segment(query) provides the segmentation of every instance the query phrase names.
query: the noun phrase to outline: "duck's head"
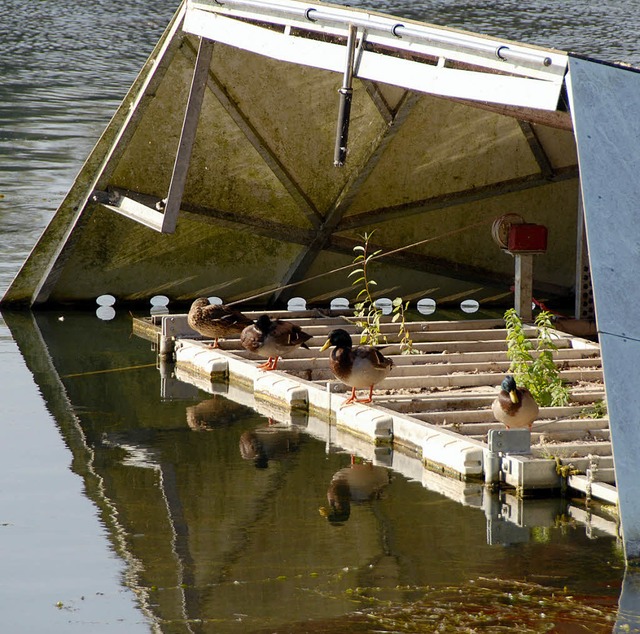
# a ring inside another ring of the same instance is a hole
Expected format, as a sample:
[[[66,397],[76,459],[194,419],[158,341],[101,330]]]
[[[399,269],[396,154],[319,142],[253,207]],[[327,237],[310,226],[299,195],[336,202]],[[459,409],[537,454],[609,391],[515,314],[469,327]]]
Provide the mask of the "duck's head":
[[[352,346],[352,342],[351,337],[348,332],[343,329],[335,329],[330,332],[327,340],[320,350],[323,351],[332,346],[339,348],[345,348],[350,349]]]
[[[508,393],[512,402],[517,404],[519,401],[517,390],[517,385],[513,376],[507,375],[502,382],[501,389]]]
[[[255,323],[257,329],[264,333],[268,332],[271,325],[271,320],[268,314],[264,314],[259,316]]]

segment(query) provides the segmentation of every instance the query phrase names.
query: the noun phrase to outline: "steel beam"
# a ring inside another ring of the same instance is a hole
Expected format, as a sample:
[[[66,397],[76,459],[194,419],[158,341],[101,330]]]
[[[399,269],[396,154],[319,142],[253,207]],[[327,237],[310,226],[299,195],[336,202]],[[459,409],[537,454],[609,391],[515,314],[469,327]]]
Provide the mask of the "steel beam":
[[[572,55],[569,64],[568,84],[581,176],[582,195],[599,336],[601,346],[625,556],[628,563],[640,564],[640,480],[638,476],[638,457],[640,453],[640,382],[638,376],[638,360],[640,356],[640,320],[637,315],[640,302],[640,284],[637,279],[640,268],[640,224],[638,220],[638,201],[640,197],[640,118],[628,115],[640,106],[640,74],[637,70],[598,62]]]

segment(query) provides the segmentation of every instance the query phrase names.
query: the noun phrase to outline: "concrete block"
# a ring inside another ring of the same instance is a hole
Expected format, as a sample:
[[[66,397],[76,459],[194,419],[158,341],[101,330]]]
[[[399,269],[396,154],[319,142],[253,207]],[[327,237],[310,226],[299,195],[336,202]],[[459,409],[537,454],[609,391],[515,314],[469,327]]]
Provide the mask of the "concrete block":
[[[228,360],[213,350],[191,342],[185,341],[181,341],[176,344],[175,350],[176,368],[180,368],[186,371],[211,380],[216,379],[224,379],[228,376],[229,370]]]
[[[298,381],[291,379],[276,371],[271,371],[267,372],[261,372],[254,378],[254,391],[257,399],[273,402],[280,402],[286,404],[289,408],[302,409],[306,411],[308,406],[308,393],[306,387],[300,385]]]
[[[353,434],[362,438],[368,439],[375,444],[390,444],[393,439],[393,418],[387,414],[370,407],[356,403],[341,408],[338,403],[334,410],[335,418],[337,427],[348,430]]]
[[[428,429],[422,447],[422,453],[423,461],[428,464],[438,465],[449,471],[454,471],[462,477],[483,476],[483,446],[479,443],[473,443],[446,433]]]
[[[522,492],[529,490],[542,489],[549,489],[560,488],[562,483],[561,477],[556,472],[556,465],[555,460],[549,459],[538,459],[525,456],[518,456],[504,455],[502,461],[502,478],[505,484],[513,487]]]

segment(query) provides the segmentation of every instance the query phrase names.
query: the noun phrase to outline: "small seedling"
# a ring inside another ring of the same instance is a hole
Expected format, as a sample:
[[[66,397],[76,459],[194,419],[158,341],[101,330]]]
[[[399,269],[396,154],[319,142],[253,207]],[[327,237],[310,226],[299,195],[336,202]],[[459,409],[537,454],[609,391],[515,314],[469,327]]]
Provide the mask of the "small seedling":
[[[393,313],[392,322],[394,323],[399,322],[399,330],[398,335],[400,342],[400,348],[401,354],[420,354],[420,351],[414,347],[412,338],[406,322],[406,310],[408,310],[409,302],[403,302],[402,297],[396,297],[393,301]]]
[[[594,403],[591,407],[587,407],[581,410],[579,418],[587,419],[585,418],[593,419],[598,419],[606,417],[607,413],[607,408],[606,401],[601,400]]]
[[[349,277],[357,276],[351,284],[355,287],[361,287],[356,296],[355,311],[356,324],[361,328],[360,343],[364,344],[377,345],[386,341],[386,337],[382,336],[380,325],[383,314],[382,309],[377,306],[373,297],[372,290],[377,284],[370,276],[370,263],[372,258],[379,254],[380,250],[370,253],[369,248],[369,243],[372,233],[365,233],[362,237],[364,245],[356,245],[353,249],[357,254],[353,262],[359,266],[349,273]]]

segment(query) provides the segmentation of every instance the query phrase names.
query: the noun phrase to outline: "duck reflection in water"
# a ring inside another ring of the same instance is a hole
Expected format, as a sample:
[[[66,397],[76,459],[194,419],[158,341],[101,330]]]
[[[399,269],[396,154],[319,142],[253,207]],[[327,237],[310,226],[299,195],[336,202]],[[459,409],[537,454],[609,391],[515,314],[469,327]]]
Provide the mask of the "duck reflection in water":
[[[186,420],[190,429],[194,431],[212,431],[217,428],[222,428],[230,426],[237,420],[245,415],[247,411],[245,407],[219,395],[203,401],[197,404],[186,408]]]
[[[352,502],[363,502],[380,498],[382,490],[390,483],[390,477],[388,469],[380,466],[375,466],[370,462],[358,460],[352,455],[350,466],[339,470],[333,476],[327,492],[328,507],[320,507],[320,514],[333,524],[339,524],[349,520]]]
[[[241,436],[239,445],[242,458],[253,461],[255,467],[262,469],[267,468],[270,460],[283,460],[298,449],[300,442],[300,433],[298,428],[293,425],[274,423],[270,418],[268,425],[244,432]]]

